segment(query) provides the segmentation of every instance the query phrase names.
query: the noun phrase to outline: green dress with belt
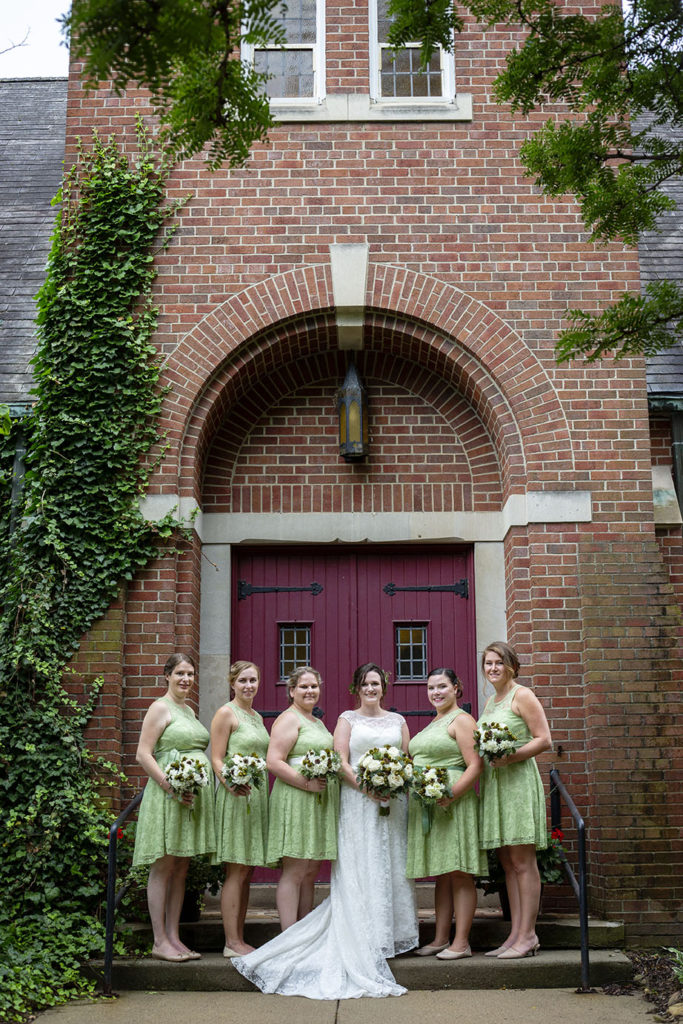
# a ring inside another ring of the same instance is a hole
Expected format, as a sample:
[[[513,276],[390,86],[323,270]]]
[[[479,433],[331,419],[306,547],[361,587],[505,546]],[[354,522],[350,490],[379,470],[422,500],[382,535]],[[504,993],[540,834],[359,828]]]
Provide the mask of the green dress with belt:
[[[480,821],[480,841],[484,849],[494,849],[504,846],[533,844],[539,850],[547,847],[547,831],[544,789],[534,757],[520,762],[496,767],[485,763],[480,785],[481,808]],[[478,723],[479,728],[495,723],[507,726],[516,739],[517,748],[524,745],[533,737],[524,719],[512,711],[511,704],[520,684],[514,684],[509,692],[498,703],[494,695],[488,701]]]
[[[266,772],[259,788],[252,785],[250,797],[235,795],[219,782],[215,800],[216,842],[216,853],[212,859],[213,863],[226,862],[254,866],[266,865],[266,850],[268,823],[268,784]],[[226,752],[226,760],[236,754],[245,755],[256,755],[266,759],[269,737],[261,716],[255,711],[251,713],[241,708],[232,701],[228,705],[237,718],[238,726],[231,732]]]
[[[170,795],[153,779],[148,779],[139,811],[132,866],[151,864],[165,855],[191,857],[213,852],[215,848],[213,771],[205,751],[210,739],[209,732],[198,720],[190,707],[177,704],[167,696],[160,699],[170,710],[171,720],[159,738],[154,749],[154,757],[162,770],[176,759],[186,756],[203,762],[208,772],[209,784],[197,792],[192,810]]]
[[[267,854],[267,862],[272,865],[284,857],[317,860],[334,860],[337,856],[337,826],[339,810],[339,782],[335,779],[328,779],[326,790],[320,794],[299,789],[276,777],[270,797]],[[288,763],[297,768],[304,754],[310,749],[321,750],[333,747],[333,737],[320,720],[312,721],[292,707],[300,723],[297,739],[289,754]]]
[[[407,864],[406,873],[409,878],[436,876],[458,870],[473,875],[487,875],[487,860],[479,844],[478,815],[478,799],[475,791],[470,789],[446,809],[434,805],[431,829],[424,836],[422,825],[422,804],[411,796],[409,805]],[[409,750],[416,767],[447,767],[451,786],[467,767],[457,742],[448,732],[448,728],[457,716],[465,712],[459,708],[433,721],[410,741]]]

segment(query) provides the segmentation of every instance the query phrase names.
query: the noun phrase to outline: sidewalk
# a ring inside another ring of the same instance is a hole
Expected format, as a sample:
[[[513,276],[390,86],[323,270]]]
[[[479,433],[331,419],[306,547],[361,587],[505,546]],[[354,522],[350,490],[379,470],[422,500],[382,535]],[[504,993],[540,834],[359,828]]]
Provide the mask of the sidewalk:
[[[302,998],[234,992],[124,992],[116,1000],[74,1003],[46,1011],[38,1017],[39,1024],[165,1024],[175,1021],[197,1021],[203,1024],[277,1024],[290,1020],[300,1024],[376,1024],[378,1019],[390,1019],[392,1024],[415,1024],[420,1021],[434,1024],[481,1024],[482,1019],[500,1024],[546,1024],[550,1021],[580,1022],[584,1024],[650,1024],[652,1017],[647,1015],[652,1009],[640,993],[630,996],[608,996],[601,993],[582,995],[566,989],[468,991],[410,992],[400,998],[345,1000],[338,1003],[309,1000]]]

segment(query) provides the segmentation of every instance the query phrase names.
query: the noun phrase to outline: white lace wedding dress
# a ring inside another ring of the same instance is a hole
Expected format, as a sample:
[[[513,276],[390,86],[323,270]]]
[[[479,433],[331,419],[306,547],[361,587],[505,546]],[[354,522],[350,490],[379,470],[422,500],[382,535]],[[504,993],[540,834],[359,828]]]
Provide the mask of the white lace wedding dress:
[[[405,878],[406,852],[407,797],[391,800],[390,816],[380,818],[378,804],[345,784],[342,788],[338,836],[338,860],[332,864],[330,896],[307,916],[254,952],[231,961],[238,971],[265,992],[328,1000],[366,996],[379,997],[403,994],[406,990],[397,984],[385,960],[418,945],[418,931],[413,883]],[[347,710],[342,716],[351,724],[350,761],[355,771],[360,757],[373,746],[401,745],[402,716],[392,712],[375,718]]]

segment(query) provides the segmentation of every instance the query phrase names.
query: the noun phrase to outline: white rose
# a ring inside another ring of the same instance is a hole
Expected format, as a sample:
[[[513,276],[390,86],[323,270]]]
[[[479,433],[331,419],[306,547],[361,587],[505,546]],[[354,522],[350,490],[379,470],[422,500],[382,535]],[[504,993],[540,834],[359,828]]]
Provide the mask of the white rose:
[[[374,774],[371,778],[372,784],[376,787],[382,787],[385,783],[384,777],[378,774]]]
[[[388,778],[388,783],[391,789],[396,789],[400,788],[403,784],[403,778],[395,773],[391,773]]]
[[[394,746],[388,747],[386,752],[388,756],[392,758],[392,759],[396,759],[400,757],[400,751]]]

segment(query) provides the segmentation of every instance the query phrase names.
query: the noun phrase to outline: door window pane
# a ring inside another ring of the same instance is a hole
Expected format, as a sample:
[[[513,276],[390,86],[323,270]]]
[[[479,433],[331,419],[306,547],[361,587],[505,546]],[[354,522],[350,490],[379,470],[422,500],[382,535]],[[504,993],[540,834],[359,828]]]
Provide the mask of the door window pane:
[[[311,624],[279,624],[279,677],[281,681],[286,680],[293,669],[300,666],[310,665],[311,657]]]
[[[423,680],[427,678],[428,671],[427,666],[427,624],[404,623],[406,624],[395,624],[395,679],[400,680]]]

